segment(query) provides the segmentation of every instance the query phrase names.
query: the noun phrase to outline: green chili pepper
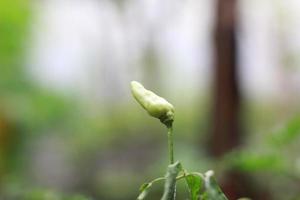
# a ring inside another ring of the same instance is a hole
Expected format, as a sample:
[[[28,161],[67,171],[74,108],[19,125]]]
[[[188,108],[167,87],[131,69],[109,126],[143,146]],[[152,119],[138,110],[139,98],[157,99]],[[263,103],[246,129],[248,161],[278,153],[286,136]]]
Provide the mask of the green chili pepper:
[[[174,121],[174,108],[172,104],[171,104],[163,98],[157,95],[151,91],[144,88],[143,85],[138,82],[132,80],[131,85],[131,90],[134,97],[137,101],[148,113],[150,115],[156,118],[160,119],[160,121],[169,127],[171,126],[173,121]]]

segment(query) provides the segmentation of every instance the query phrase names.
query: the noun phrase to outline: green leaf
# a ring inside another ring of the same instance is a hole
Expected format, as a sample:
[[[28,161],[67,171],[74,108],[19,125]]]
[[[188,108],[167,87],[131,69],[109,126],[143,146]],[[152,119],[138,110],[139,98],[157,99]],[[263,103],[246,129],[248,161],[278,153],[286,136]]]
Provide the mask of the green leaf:
[[[185,179],[189,188],[190,195],[190,199],[193,200],[199,200],[200,196],[200,191],[203,186],[203,181],[201,177],[200,176],[192,175],[193,174],[186,176]]]
[[[221,190],[214,178],[214,173],[213,171],[209,171],[205,173],[205,179],[204,177],[205,185],[205,190],[201,197],[202,200],[228,200]]]
[[[178,174],[182,169],[181,165],[177,160],[177,162],[168,166],[168,169],[166,175],[166,179],[164,188],[164,192],[162,197],[161,200],[175,200],[176,190],[176,178]]]
[[[161,178],[157,178],[150,182],[142,184],[142,186],[140,188],[140,193],[138,197],[137,196],[137,200],[141,200],[145,199],[148,194],[149,191],[153,184],[159,181],[164,180],[166,179],[163,177],[159,177]]]
[[[152,184],[152,182],[148,183],[144,183],[140,188],[140,193],[138,197],[137,196],[137,200],[141,200],[145,199],[148,193],[150,188],[151,188]]]

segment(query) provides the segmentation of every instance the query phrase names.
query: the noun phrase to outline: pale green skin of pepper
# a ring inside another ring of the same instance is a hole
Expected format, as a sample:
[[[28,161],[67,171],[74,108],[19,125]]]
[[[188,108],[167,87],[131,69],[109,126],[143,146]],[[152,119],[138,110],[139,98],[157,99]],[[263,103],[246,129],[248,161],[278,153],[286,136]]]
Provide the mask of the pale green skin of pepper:
[[[163,98],[157,95],[151,91],[144,88],[143,85],[136,81],[132,81],[131,84],[131,88],[132,94],[139,104],[147,111],[150,116],[160,119],[161,122],[168,126],[171,126],[173,121],[174,121],[174,106],[167,101]]]

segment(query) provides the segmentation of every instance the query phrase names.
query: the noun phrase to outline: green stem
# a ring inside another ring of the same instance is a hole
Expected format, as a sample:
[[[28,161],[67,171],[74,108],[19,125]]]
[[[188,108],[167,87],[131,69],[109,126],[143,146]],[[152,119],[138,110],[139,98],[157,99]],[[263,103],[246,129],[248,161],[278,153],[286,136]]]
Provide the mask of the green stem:
[[[200,173],[196,172],[192,172],[188,173],[189,172],[184,172],[184,173],[176,177],[177,182],[178,181],[182,179],[187,177],[188,176],[193,175],[201,177],[203,180],[204,178],[204,176]],[[159,182],[167,179],[165,178],[167,177],[161,177],[157,178],[147,183],[149,184],[153,184],[157,182]]]
[[[174,159],[173,146],[173,129],[172,125],[168,127],[168,142],[169,158],[169,163],[172,164],[174,163]]]

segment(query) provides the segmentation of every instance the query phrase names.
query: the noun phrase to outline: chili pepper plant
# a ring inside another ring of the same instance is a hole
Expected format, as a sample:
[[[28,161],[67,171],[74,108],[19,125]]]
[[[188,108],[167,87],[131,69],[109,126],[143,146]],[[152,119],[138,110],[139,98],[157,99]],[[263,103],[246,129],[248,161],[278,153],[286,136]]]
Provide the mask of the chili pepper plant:
[[[161,123],[165,125],[167,129],[168,144],[169,164],[165,176],[157,178],[149,182],[143,184],[140,188],[140,193],[137,198],[137,200],[144,200],[147,196],[149,191],[154,184],[161,181],[164,181],[164,191],[162,195],[161,200],[176,200],[176,183],[181,180],[186,181],[188,187],[190,200],[227,200],[226,196],[223,193],[215,180],[214,176],[214,172],[211,170],[205,173],[193,172],[189,172],[183,168],[183,166],[179,161],[175,161],[174,157],[173,148],[173,128],[174,116],[175,110],[173,105],[163,98],[157,95],[151,91],[144,88],[143,85],[135,81],[131,81],[131,87],[132,95],[136,100],[148,113],[151,116],[159,119]],[[151,199],[150,197],[146,199]]]

